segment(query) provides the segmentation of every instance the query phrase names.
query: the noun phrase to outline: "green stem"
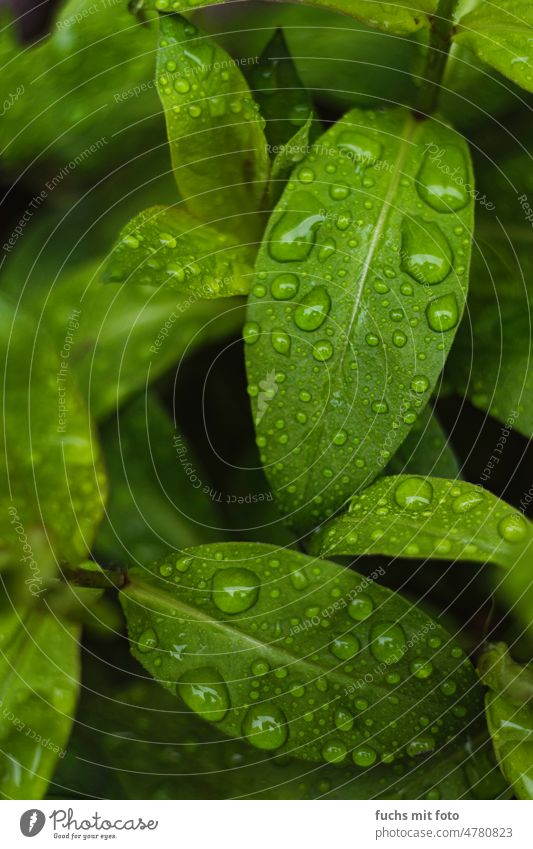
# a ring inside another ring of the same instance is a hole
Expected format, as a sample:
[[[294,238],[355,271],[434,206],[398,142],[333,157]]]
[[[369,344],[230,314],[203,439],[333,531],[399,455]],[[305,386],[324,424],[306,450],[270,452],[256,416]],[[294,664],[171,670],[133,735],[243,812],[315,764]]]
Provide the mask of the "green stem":
[[[458,0],[439,0],[438,6],[435,15],[430,18],[430,35],[425,68],[422,77],[423,81],[415,111],[422,117],[426,117],[435,111],[449,54],[454,25],[454,15]]]
[[[111,588],[122,589],[128,582],[127,574],[123,571],[95,570],[89,570],[81,568],[74,569],[68,568],[62,569],[62,578],[65,582],[79,587],[90,588],[108,589]]]

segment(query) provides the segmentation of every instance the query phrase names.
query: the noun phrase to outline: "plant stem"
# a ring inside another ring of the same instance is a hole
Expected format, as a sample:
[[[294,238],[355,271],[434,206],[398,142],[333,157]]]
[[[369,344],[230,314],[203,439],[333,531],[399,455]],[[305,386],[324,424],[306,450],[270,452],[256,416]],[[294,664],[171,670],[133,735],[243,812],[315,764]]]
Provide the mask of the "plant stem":
[[[451,45],[451,41],[454,25],[454,12],[459,0],[439,0],[438,6],[435,15],[430,18],[430,35],[425,68],[422,77],[423,81],[416,107],[416,111],[421,118],[427,117],[435,111],[448,58]]]
[[[123,571],[95,570],[89,570],[81,568],[75,569],[66,568],[62,572],[62,579],[67,583],[80,587],[107,589],[111,588],[122,589],[128,582],[127,574]]]

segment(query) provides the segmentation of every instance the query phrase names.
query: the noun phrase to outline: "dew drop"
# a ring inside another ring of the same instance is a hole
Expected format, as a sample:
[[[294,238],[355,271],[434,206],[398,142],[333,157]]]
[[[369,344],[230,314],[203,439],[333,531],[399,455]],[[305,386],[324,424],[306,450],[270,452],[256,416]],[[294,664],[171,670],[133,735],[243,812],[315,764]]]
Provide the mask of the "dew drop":
[[[361,767],[370,767],[377,761],[377,754],[375,750],[368,746],[360,746],[355,748],[352,754],[352,758],[355,765]]]
[[[319,285],[310,290],[303,298],[301,302],[294,312],[294,321],[298,328],[305,331],[313,331],[319,328],[324,322],[331,308],[331,299],[325,286]]]
[[[245,323],[243,327],[243,339],[246,344],[250,345],[254,344],[258,341],[260,334],[260,328],[259,324],[253,321]]]
[[[291,339],[289,335],[283,331],[279,330],[273,330],[271,334],[271,343],[274,350],[283,355],[288,356],[290,353],[291,343]]]
[[[373,601],[370,596],[364,593],[360,593],[352,599],[348,607],[348,613],[350,617],[356,621],[362,621],[368,618],[372,614],[374,607]]]
[[[381,144],[377,141],[361,133],[350,130],[340,132],[337,142],[338,146],[344,154],[346,159],[352,159],[356,165],[360,165],[364,167],[368,167],[372,165],[379,159],[382,148]]]
[[[414,512],[427,508],[431,504],[433,497],[433,487],[425,478],[410,477],[401,481],[397,486],[394,492],[394,496],[396,503],[402,508]]]
[[[272,296],[278,300],[287,300],[292,298],[297,294],[299,287],[299,279],[295,274],[289,273],[285,273],[277,276],[273,281],[271,286]]]
[[[327,340],[319,340],[314,344],[312,349],[313,357],[318,361],[323,362],[328,360],[332,357],[334,350],[332,344]]]
[[[523,541],[526,537],[528,533],[528,527],[525,520],[519,515],[515,513],[502,518],[498,524],[498,531],[500,535],[506,542],[513,543],[517,543]]]
[[[437,224],[417,218],[404,218],[402,229],[402,240],[401,267],[405,271],[419,283],[429,285],[434,285],[443,281],[451,270],[453,258],[452,250],[446,238]]]
[[[349,634],[344,636],[335,638],[330,648],[332,654],[340,660],[348,660],[355,656],[360,651],[360,641],[353,635]]]
[[[347,752],[346,746],[344,744],[341,740],[330,739],[325,745],[322,750],[322,756],[327,763],[340,763],[345,759]]]
[[[254,605],[258,596],[260,582],[256,574],[246,568],[236,567],[230,567],[216,572],[212,580],[212,595],[214,604],[224,613],[233,614],[244,612]]]
[[[184,674],[178,683],[178,694],[189,708],[202,718],[214,722],[219,722],[225,717],[230,705],[230,699],[227,687],[217,670],[211,667],[204,667],[192,670]]]
[[[151,651],[158,646],[158,638],[154,629],[150,628],[144,630],[139,637],[137,645],[138,651],[142,653],[146,653]]]
[[[459,312],[456,297],[454,293],[448,293],[430,301],[426,309],[426,314],[428,323],[431,329],[437,332],[445,332],[451,330],[457,325],[459,317]]]
[[[446,169],[446,174],[440,161],[440,156],[427,150],[418,174],[416,186],[419,195],[428,205],[437,211],[447,213],[462,209],[468,201],[468,196],[464,186],[467,174],[464,156],[459,148],[453,145],[449,145],[441,153],[445,155]],[[453,178],[450,172],[454,172]]]
[[[372,626],[370,633],[371,650],[373,655],[379,662],[383,662],[389,664],[394,664],[399,662],[407,650],[407,646],[404,633],[401,627],[393,622],[384,621],[376,623]]]
[[[303,192],[297,192],[291,198],[290,204],[291,208],[280,216],[270,232],[269,251],[273,259],[281,262],[300,261],[307,258],[315,242],[316,229],[323,220],[323,214],[310,211],[316,208],[316,200],[313,195]]]
[[[260,705],[254,705],[249,708],[243,720],[242,729],[244,735],[250,744],[259,749],[268,751],[278,749],[285,743],[287,736],[286,718],[280,709],[270,702],[266,702]]]

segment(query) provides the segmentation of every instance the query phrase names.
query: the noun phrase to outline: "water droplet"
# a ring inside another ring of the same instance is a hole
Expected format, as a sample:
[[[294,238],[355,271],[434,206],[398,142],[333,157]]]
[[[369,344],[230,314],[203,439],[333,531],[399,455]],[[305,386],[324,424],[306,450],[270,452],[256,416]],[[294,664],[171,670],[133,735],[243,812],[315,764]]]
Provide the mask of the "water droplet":
[[[428,323],[431,329],[437,332],[445,332],[454,328],[457,324],[459,317],[459,312],[456,297],[454,293],[448,293],[430,301],[426,309],[426,314]]]
[[[316,207],[316,200],[313,195],[303,192],[297,192],[291,197],[289,210],[283,213],[277,220],[270,232],[269,251],[273,259],[282,262],[306,260],[314,244],[316,229],[323,220],[323,215],[319,212],[312,212]]]
[[[528,527],[526,521],[518,514],[514,513],[502,518],[498,524],[498,531],[500,535],[506,542],[513,543],[518,543],[525,539],[528,534]]]
[[[279,748],[285,743],[287,736],[286,718],[280,709],[270,702],[265,702],[264,704],[251,706],[243,719],[242,732],[250,744],[261,750],[274,750]]]
[[[325,286],[319,285],[310,290],[303,298],[301,302],[294,312],[294,321],[298,328],[305,331],[313,331],[319,328],[324,322],[331,308],[331,300],[328,292]]]
[[[413,676],[421,680],[423,680],[431,676],[433,671],[433,667],[430,661],[424,658],[420,658],[413,661],[410,666],[410,671]]]
[[[340,430],[333,436],[333,443],[338,446],[342,446],[346,442],[347,438],[347,432],[344,430]]]
[[[288,356],[290,352],[291,344],[291,339],[288,334],[280,330],[273,330],[271,334],[271,343],[273,348],[279,353]]]
[[[332,357],[333,353],[333,347],[331,343],[327,340],[319,340],[314,344],[312,349],[313,357],[318,361],[323,362],[328,360]]]
[[[347,752],[346,746],[344,744],[341,740],[331,739],[325,744],[322,750],[322,756],[327,763],[340,763],[345,759]]]
[[[410,757],[414,757],[429,753],[435,749],[435,741],[430,738],[417,738],[409,742],[406,748],[407,755]]]
[[[457,496],[452,503],[452,508],[453,512],[460,514],[468,512],[481,504],[484,500],[483,496],[475,491],[473,492],[467,492]]]
[[[287,300],[292,298],[297,294],[299,287],[299,279],[295,274],[289,273],[285,273],[277,276],[272,283],[271,289],[273,297],[278,300]]]
[[[372,401],[371,408],[374,413],[381,414],[388,412],[389,408],[387,402],[383,400],[378,401]]]
[[[340,133],[337,144],[347,159],[352,159],[356,165],[367,167],[371,166],[379,159],[382,148],[381,144],[377,141],[361,133],[352,130],[348,130]]]
[[[421,284],[432,285],[442,282],[451,270],[453,258],[452,250],[446,238],[437,224],[417,218],[404,218],[402,229],[402,241],[401,264],[402,269]]]
[[[411,382],[411,389],[416,393],[421,394],[427,391],[429,387],[429,381],[427,377],[423,375],[415,375]]]
[[[261,676],[267,673],[270,669],[268,662],[263,660],[257,660],[252,664],[251,669],[253,675],[257,676]]]
[[[216,572],[212,580],[212,596],[215,604],[223,613],[232,614],[244,612],[254,605],[258,596],[260,582],[256,574],[246,568],[230,567]]]
[[[182,78],[178,78],[174,83],[174,88],[178,93],[183,94],[187,93],[190,89],[190,85],[188,81]]]
[[[394,664],[399,662],[407,650],[404,632],[401,627],[393,622],[384,621],[376,623],[372,626],[370,633],[371,649],[372,653],[377,660],[389,664]]]
[[[139,652],[146,653],[151,651],[158,646],[158,638],[156,633],[153,628],[148,628],[141,633],[138,640],[137,647]]]
[[[421,198],[431,207],[437,211],[447,213],[462,209],[468,201],[468,196],[464,186],[467,175],[466,163],[462,152],[457,146],[449,145],[438,154],[432,153],[428,150],[425,155],[417,177],[417,191]],[[445,168],[440,160],[443,154],[445,158]]]
[[[308,184],[313,182],[315,178],[315,174],[314,174],[313,170],[307,167],[301,167],[298,172],[298,178],[300,182]]]
[[[260,326],[255,322],[251,321],[245,323],[243,327],[243,339],[245,343],[249,345],[254,344],[258,341],[260,334]]]
[[[399,330],[394,330],[392,337],[393,344],[397,347],[404,347],[407,341],[406,335],[403,331]]]
[[[227,687],[217,670],[211,667],[204,667],[192,670],[184,674],[178,683],[178,694],[189,708],[201,717],[212,722],[219,722],[225,717],[230,705],[230,699]]]
[[[305,574],[302,570],[293,570],[290,575],[290,580],[293,587],[298,591],[302,590],[306,588],[308,584],[308,580]]]
[[[429,482],[423,478],[410,477],[401,481],[397,486],[394,493],[395,502],[402,508],[411,511],[417,511],[426,508],[430,505],[433,498],[433,487]]]
[[[377,752],[369,746],[360,746],[355,748],[352,754],[352,758],[355,765],[361,767],[371,767],[377,760]]]
[[[320,262],[325,262],[335,253],[336,249],[336,244],[335,240],[331,237],[327,237],[322,240],[319,250],[318,254],[318,258]]]
[[[348,186],[344,184],[334,184],[330,186],[329,192],[330,196],[333,200],[343,200],[347,198],[349,194],[350,190]]]
[[[340,660],[348,660],[355,656],[360,651],[360,643],[356,636],[350,634],[335,638],[330,648],[333,655]]]
[[[360,593],[352,599],[348,607],[349,616],[356,621],[362,621],[368,618],[372,614],[374,607],[373,601],[370,596],[364,593]]]
[[[379,343],[379,337],[376,335],[372,333],[368,333],[365,338],[366,343],[371,347],[375,347],[380,344]]]

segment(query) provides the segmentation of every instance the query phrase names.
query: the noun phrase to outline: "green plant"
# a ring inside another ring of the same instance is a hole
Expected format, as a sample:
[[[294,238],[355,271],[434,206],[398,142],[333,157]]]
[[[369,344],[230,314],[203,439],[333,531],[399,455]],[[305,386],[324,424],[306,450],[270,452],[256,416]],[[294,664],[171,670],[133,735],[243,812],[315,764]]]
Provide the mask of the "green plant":
[[[72,0],[62,8],[48,41],[22,49],[9,22],[0,41],[6,135],[0,165],[15,187],[20,167],[28,188],[4,233],[0,319],[4,411],[0,532],[0,791],[7,799],[103,795],[110,798],[532,798],[532,563],[531,480],[508,469],[494,487],[511,447],[520,462],[533,429],[530,255],[533,184],[524,128],[533,88],[533,21],[529,2],[439,1],[380,3],[369,0],[315,0],[320,8],[260,6],[259,56],[245,56],[248,9],[236,11],[241,35],[223,34],[216,9],[191,11],[187,0],[136,0],[134,12]],[[379,71],[351,67],[341,92],[332,56],[325,56],[323,86],[309,55],[290,50],[326,28],[355,64],[371,40],[381,52]],[[449,410],[471,404],[465,432],[456,440]],[[500,423],[477,440],[476,409]],[[481,107],[470,101],[480,79],[487,78]],[[386,84],[388,47],[403,70],[395,69]],[[88,753],[100,767],[80,770],[76,763]],[[481,474],[467,460],[479,449]],[[39,96],[27,98],[34,76]]]

